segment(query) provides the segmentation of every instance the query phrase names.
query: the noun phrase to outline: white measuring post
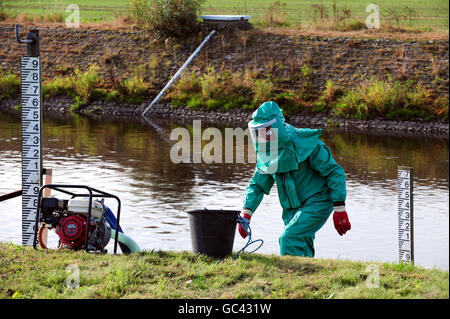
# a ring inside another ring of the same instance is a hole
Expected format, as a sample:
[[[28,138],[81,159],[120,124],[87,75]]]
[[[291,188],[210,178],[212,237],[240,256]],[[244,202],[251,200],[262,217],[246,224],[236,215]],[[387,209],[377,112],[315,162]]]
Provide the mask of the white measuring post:
[[[21,82],[22,116],[22,245],[33,245],[35,220],[37,210],[39,189],[42,185],[42,119],[41,96],[41,63],[39,55],[39,34],[38,30],[31,30],[27,35],[27,40],[21,41],[19,37],[18,26],[16,24],[16,37],[19,43],[26,43],[28,56],[21,57]]]
[[[22,241],[23,245],[32,245],[33,241],[35,218],[36,214],[39,188],[43,185],[41,179],[42,173],[42,137],[41,94],[41,78],[40,57],[22,57],[21,64],[22,107]]]
[[[413,169],[410,167],[398,166],[398,227],[399,249],[399,262],[406,262],[414,264],[414,239],[413,206]]]

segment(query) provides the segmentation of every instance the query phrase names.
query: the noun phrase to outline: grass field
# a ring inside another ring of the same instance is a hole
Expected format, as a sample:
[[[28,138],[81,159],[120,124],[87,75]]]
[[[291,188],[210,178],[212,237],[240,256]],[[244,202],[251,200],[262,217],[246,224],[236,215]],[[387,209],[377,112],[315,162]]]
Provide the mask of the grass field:
[[[266,26],[272,22],[279,26],[295,27],[316,24],[322,25],[339,18],[346,18],[364,22],[369,13],[365,12],[367,4],[372,3],[379,5],[381,17],[381,24],[388,24],[425,31],[448,30],[449,26],[449,3],[445,0],[401,0],[397,1],[379,0],[374,1],[358,0],[322,0],[308,1],[286,0],[282,1],[268,0],[207,0],[204,5],[202,14],[246,14],[252,16],[251,21],[258,25]],[[65,12],[67,5],[74,3],[80,6],[80,22],[93,22],[112,21],[115,17],[128,14],[129,0],[52,0],[35,1],[25,0],[0,0],[6,15],[16,17],[42,17],[43,21],[50,16],[62,23],[69,14]],[[337,4],[334,10],[332,4]]]
[[[214,259],[188,252],[149,251],[130,255],[99,255],[67,250],[55,251],[45,251],[0,242],[0,298],[181,298],[185,299],[200,298],[263,298],[278,299],[301,298],[315,299],[378,298],[384,299],[435,298],[449,298],[449,282],[448,271],[415,267],[408,264],[358,262],[354,261],[253,254],[234,260],[230,257],[220,262]]]

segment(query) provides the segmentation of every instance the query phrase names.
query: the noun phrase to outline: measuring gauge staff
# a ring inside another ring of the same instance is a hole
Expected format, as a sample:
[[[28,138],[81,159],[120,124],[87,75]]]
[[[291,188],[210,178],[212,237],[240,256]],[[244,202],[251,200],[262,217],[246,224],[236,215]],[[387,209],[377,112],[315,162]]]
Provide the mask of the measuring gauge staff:
[[[36,214],[39,189],[42,184],[41,176],[42,168],[42,144],[41,89],[41,66],[39,57],[22,57],[21,62],[22,124],[22,245],[33,245],[34,223]]]
[[[398,169],[398,228],[399,250],[399,260],[402,262],[409,262],[414,263],[414,247],[413,224],[413,169],[410,167],[399,166]]]

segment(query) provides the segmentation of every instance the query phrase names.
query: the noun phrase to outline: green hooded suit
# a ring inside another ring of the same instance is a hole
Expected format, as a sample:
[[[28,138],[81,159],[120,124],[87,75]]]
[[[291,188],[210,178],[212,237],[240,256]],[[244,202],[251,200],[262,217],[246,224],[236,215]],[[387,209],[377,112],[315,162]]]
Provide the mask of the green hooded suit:
[[[314,240],[315,234],[324,224],[333,210],[333,206],[344,205],[346,196],[346,179],[344,169],[336,163],[329,148],[319,138],[322,133],[321,129],[296,128],[286,123],[281,110],[276,102],[270,101],[261,105],[252,115],[249,127],[258,127],[270,122],[270,127],[276,129],[277,143],[269,142],[264,147],[253,139],[257,157],[255,172],[246,189],[243,206],[254,213],[262,200],[264,194],[268,194],[275,181],[276,182],[280,204],[283,209],[282,218],[285,225],[283,232],[279,239],[281,255],[307,256],[314,257]]]

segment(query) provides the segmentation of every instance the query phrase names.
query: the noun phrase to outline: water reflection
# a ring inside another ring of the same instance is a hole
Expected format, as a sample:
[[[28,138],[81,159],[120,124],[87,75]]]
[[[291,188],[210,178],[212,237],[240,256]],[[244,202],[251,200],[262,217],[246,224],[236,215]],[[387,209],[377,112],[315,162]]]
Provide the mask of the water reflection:
[[[46,118],[44,122],[44,167],[54,168],[53,182],[86,184],[118,195],[122,199],[124,228],[144,249],[191,250],[188,221],[185,211],[202,207],[237,209],[241,206],[243,193],[254,168],[254,164],[173,164],[169,155],[172,144],[168,142],[169,133],[177,124],[165,121],[155,121],[156,127],[143,122],[108,122],[76,117],[65,119]],[[448,140],[413,137],[394,137],[365,134],[324,132],[323,139],[331,148],[336,159],[346,170],[348,181],[348,196],[347,203],[352,223],[352,232],[344,238],[337,236],[330,219],[316,237],[317,256],[369,260],[393,261],[397,259],[396,170],[399,165],[414,167],[415,181],[416,233],[416,257],[418,264],[448,268],[448,199],[449,153]],[[20,124],[16,117],[0,114],[0,194],[21,188],[21,166]],[[264,239],[265,243],[260,252],[279,254],[278,239],[282,229],[281,214],[275,187],[264,200],[252,221],[255,237]],[[20,243],[20,199],[0,203],[0,240]],[[242,247],[245,241],[236,236],[235,249]]]

